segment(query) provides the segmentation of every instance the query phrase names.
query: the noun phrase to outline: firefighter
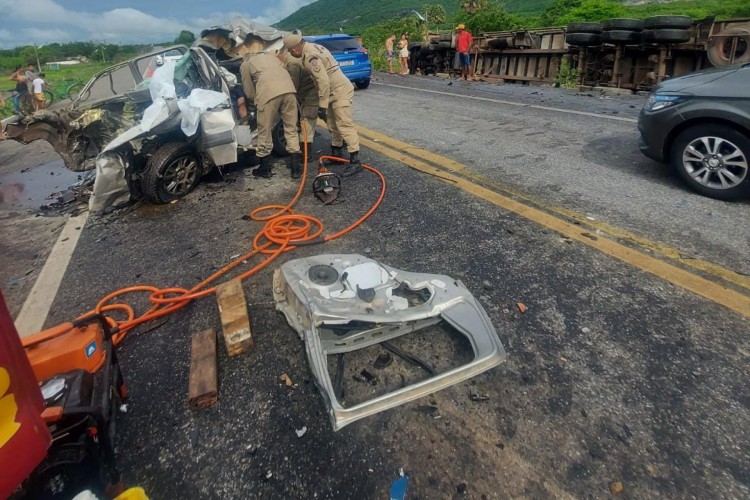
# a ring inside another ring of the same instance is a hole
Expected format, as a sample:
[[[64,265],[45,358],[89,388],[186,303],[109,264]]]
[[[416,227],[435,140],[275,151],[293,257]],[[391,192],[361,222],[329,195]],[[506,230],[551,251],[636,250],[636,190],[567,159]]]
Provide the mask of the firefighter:
[[[272,131],[280,114],[283,124],[287,150],[290,154],[289,162],[292,178],[299,178],[302,168],[297,129],[298,115],[295,88],[290,76],[278,58],[273,55],[263,52],[263,41],[258,37],[251,35],[244,41],[249,50],[241,65],[240,70],[245,97],[256,104],[258,129],[256,155],[260,160],[260,167],[252,172],[254,176],[268,178],[272,177],[271,156],[273,146]]]
[[[354,89],[352,84],[340,69],[339,65],[327,49],[317,44],[304,41],[300,35],[296,34],[284,36],[284,45],[291,55],[301,59],[306,70],[312,78],[318,93],[318,116],[327,123],[331,136],[331,156],[341,157],[344,140],[350,155],[349,163],[353,166],[360,166],[359,153],[359,140],[357,131],[352,118],[352,104]]]
[[[315,83],[310,75],[305,69],[300,58],[293,57],[288,51],[285,55],[284,62],[296,89],[297,95],[297,99],[301,107],[302,113],[301,119],[305,121],[305,127],[301,134],[304,133],[304,137],[300,134],[300,147],[302,150],[302,144],[307,143],[307,159],[310,160],[311,156],[318,113],[319,102],[318,93]]]

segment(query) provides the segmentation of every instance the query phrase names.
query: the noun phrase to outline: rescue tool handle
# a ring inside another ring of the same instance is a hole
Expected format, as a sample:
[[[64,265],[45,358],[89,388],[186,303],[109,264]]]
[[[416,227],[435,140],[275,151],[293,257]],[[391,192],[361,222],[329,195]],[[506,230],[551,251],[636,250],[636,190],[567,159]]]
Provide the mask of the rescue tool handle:
[[[105,340],[109,340],[112,335],[109,323],[104,315],[100,314],[93,314],[70,322],[66,322],[49,329],[34,334],[22,340],[23,347],[26,348],[32,347],[60,336],[69,332],[75,328],[79,328],[95,321],[100,323],[103,331]]]

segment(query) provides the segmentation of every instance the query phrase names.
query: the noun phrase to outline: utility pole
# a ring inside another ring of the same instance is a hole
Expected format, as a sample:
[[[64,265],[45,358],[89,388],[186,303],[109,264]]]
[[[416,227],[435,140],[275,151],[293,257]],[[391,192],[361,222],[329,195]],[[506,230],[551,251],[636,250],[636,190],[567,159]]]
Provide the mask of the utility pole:
[[[38,51],[38,48],[35,42],[33,45],[35,49],[36,60],[37,66],[37,71],[40,72],[41,72],[42,69],[40,63]]]

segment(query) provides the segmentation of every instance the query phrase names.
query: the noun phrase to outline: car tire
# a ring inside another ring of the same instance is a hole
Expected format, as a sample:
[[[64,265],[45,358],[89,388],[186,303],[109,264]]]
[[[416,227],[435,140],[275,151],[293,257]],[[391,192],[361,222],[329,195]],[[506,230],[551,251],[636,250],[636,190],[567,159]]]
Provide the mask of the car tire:
[[[142,188],[144,196],[152,202],[158,204],[165,204],[183,197],[192,191],[199,182],[202,172],[201,160],[192,144],[180,142],[172,142],[162,146],[149,158],[146,169],[142,178]]]
[[[570,45],[577,46],[596,46],[601,45],[602,39],[601,35],[588,33],[570,33],[566,35],[565,41]]]
[[[639,32],[643,30],[644,24],[642,20],[625,18],[615,18],[604,21],[602,25],[604,31],[626,31]]]
[[[273,154],[279,157],[285,157],[289,156],[287,149],[286,138],[283,127],[283,123],[280,119],[274,127],[272,134],[273,145],[272,150]]]
[[[645,30],[642,34],[644,42],[648,43],[667,44],[680,44],[689,42],[692,36],[690,31],[683,29],[656,29],[654,30]]]
[[[602,42],[612,44],[625,44],[632,45],[641,43],[642,36],[641,32],[621,30],[612,30],[606,31],[601,35]]]
[[[688,29],[692,27],[693,21],[691,17],[687,16],[654,16],[645,19],[643,23],[645,29],[649,30],[666,29]]]
[[[750,196],[750,137],[727,125],[711,124],[704,124],[691,127],[680,133],[673,143],[670,154],[671,165],[687,185],[695,191],[706,196],[722,200],[734,200]],[[708,161],[719,160],[719,165],[708,165],[703,156],[711,156]],[[731,164],[725,164],[727,158],[731,158]],[[714,171],[707,171],[710,167]],[[720,157],[715,158],[713,153]]]
[[[601,23],[585,22],[576,22],[574,23],[570,23],[567,28],[567,34],[579,33],[598,34],[603,32],[603,27]]]
[[[370,83],[370,79],[368,77],[367,79],[361,80],[355,82],[357,88],[361,90],[367,89],[369,87]]]

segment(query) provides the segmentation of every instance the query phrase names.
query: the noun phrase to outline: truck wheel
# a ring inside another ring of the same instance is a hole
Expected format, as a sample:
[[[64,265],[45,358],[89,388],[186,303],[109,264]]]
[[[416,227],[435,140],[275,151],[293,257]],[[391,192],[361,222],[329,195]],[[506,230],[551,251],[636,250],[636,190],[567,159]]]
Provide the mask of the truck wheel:
[[[601,45],[602,40],[602,36],[597,34],[583,33],[570,33],[566,35],[566,41],[569,45],[578,46],[594,46]]]
[[[677,44],[689,42],[691,38],[691,32],[684,29],[656,29],[654,30],[645,30],[643,33],[643,38],[646,43],[673,44]]]
[[[605,31],[602,35],[602,40],[604,43],[617,44],[630,44],[628,45],[639,44],[641,41],[642,37],[640,32],[621,30],[612,30],[610,31]]]
[[[716,67],[724,67],[730,64],[741,64],[750,62],[750,29],[740,28],[731,28],[718,33],[719,37],[711,38],[708,43],[707,50],[707,56],[712,65]],[[734,60],[731,59],[733,46],[735,37],[737,40],[734,56]]]
[[[645,29],[651,30],[664,29],[688,29],[692,26],[693,22],[692,18],[688,16],[654,16],[645,19],[643,23]]]
[[[628,31],[639,32],[643,30],[644,24],[642,20],[625,18],[617,18],[604,21],[603,26],[604,31],[611,31],[615,30],[620,31]]]
[[[165,204],[185,196],[192,191],[199,182],[202,171],[201,161],[192,144],[178,142],[163,144],[149,159],[143,177],[142,186],[144,195],[152,202],[158,204]]]
[[[603,31],[603,27],[601,23],[585,22],[576,22],[574,23],[570,23],[567,28],[567,34],[578,33],[582,33],[599,34]]]
[[[490,39],[487,43],[490,48],[494,50],[500,50],[508,48],[508,44],[506,39],[504,38],[496,38],[492,39]]]
[[[729,126],[710,124],[692,126],[681,133],[674,142],[671,151],[671,164],[681,178],[695,191],[706,196],[723,200],[734,200],[750,196],[750,138]]]

